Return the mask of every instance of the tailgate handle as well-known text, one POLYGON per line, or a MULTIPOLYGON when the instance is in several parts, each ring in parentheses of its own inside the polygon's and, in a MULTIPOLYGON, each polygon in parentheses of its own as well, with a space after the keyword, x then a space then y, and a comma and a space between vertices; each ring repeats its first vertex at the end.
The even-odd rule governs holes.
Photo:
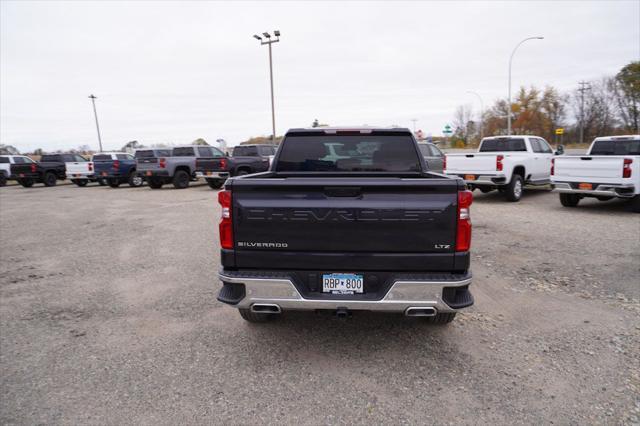
POLYGON ((356 197, 361 195, 362 189, 361 187, 324 187, 324 194, 331 197, 356 197))
POLYGON ((470 158, 474 157, 474 155, 472 154, 468 154, 466 155, 465 156, 465 157, 470 158))

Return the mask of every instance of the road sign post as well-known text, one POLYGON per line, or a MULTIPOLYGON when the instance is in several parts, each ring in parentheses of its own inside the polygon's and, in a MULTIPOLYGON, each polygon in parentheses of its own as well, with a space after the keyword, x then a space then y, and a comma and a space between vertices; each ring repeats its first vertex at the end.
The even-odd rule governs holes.
POLYGON ((451 126, 448 124, 447 123, 444 127, 443 133, 445 136, 447 144, 448 144, 450 135, 453 133, 451 126))

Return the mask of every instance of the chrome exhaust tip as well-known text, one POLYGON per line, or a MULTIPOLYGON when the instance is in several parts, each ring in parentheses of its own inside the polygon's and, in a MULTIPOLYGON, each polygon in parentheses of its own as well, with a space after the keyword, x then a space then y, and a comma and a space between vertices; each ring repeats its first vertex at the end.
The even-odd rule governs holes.
POLYGON ((278 306, 280 305, 272 304, 254 304, 250 307, 251 312, 258 313, 264 313, 279 314, 282 312, 280 307, 278 306))
POLYGON ((437 310, 435 308, 431 307, 410 307, 406 309, 405 314, 406 316, 419 317, 431 317, 436 315, 437 314, 437 310))

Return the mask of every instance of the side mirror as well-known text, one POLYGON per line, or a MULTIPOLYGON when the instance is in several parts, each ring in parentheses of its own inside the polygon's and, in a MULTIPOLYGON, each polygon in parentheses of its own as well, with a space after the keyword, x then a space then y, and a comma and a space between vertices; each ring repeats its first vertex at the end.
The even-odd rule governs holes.
POLYGON ((563 155, 564 153, 564 146, 562 145, 558 145, 557 149, 555 153, 555 155, 563 155))

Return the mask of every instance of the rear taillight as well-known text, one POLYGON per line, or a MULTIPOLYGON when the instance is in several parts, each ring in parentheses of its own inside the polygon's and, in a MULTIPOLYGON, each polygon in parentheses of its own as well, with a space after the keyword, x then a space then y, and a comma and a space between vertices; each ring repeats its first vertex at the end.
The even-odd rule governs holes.
POLYGON ((446 171, 447 161, 447 159, 446 154, 443 158, 443 172, 446 171))
POLYGON ((633 159, 625 158, 623 162, 623 170, 622 177, 625 178, 630 178, 632 174, 631 164, 633 163, 633 159))
POLYGON ((551 164, 550 175, 552 175, 552 177, 555 173, 555 159, 553 159, 551 160, 551 164))
POLYGON ((119 170, 120 165, 119 160, 114 160, 113 162, 113 166, 112 166, 114 170, 119 170))
POLYGON ((457 223, 456 248, 455 247, 456 252, 464 252, 469 251, 471 243, 472 227, 470 216, 470 209, 473 199, 472 191, 466 190, 458 192, 458 206, 457 210, 458 214, 457 223))
POLYGON ((221 221, 219 225, 220 244, 223 249, 234 249, 233 235, 232 214, 232 195, 231 191, 223 190, 218 193, 218 201, 221 206, 222 211, 221 216, 221 221))
POLYGON ((497 155, 496 160, 496 171, 503 171, 503 162, 504 156, 502 155, 497 155))
POLYGON ((31 172, 34 173, 36 172, 37 168, 37 167, 35 163, 31 163, 31 172))
POLYGON ((93 171, 93 164, 94 163, 90 162, 88 164, 88 171, 93 171))
POLYGON ((161 168, 165 168, 166 166, 166 158, 159 158, 159 167, 161 168))
POLYGON ((226 170, 227 164, 227 163, 226 159, 221 159, 220 162, 220 167, 222 170, 226 170))

